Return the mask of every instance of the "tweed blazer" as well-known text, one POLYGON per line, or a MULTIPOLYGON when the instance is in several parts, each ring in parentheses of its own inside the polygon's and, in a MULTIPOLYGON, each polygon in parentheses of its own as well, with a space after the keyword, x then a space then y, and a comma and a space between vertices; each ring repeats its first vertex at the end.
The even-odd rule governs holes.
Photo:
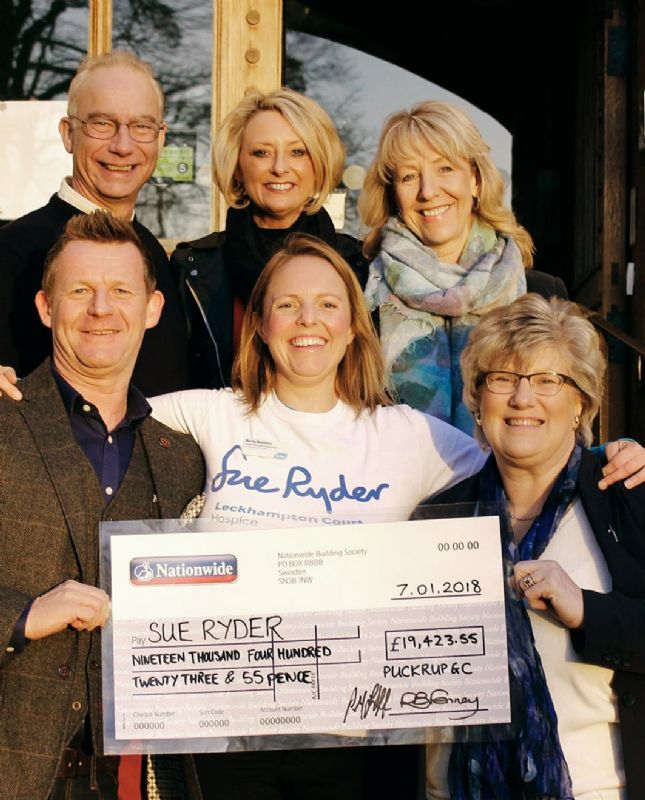
MULTIPOLYGON (((204 467, 201 453, 193 440, 149 418, 138 428, 131 460, 123 482, 109 504, 105 505, 94 469, 76 441, 48 360, 22 382, 23 402, 0 399, 0 777, 0 800, 45 800, 49 794, 62 751, 89 712, 96 753, 102 751, 100 634, 69 630, 29 643, 20 654, 7 650, 15 626, 27 602, 69 578, 95 586, 98 581, 98 525, 100 520, 178 517, 186 503, 204 487, 204 467)), ((199 797, 199 789, 193 786, 189 797, 199 797)))

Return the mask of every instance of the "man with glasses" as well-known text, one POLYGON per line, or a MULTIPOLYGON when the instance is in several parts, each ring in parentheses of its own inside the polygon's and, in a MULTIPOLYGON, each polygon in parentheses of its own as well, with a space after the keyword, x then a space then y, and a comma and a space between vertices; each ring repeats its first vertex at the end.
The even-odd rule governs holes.
POLYGON ((83 60, 70 86, 68 100, 68 115, 60 121, 59 129, 65 148, 73 157, 73 171, 47 205, 16 220, 0 230, 0 363, 14 365, 19 375, 27 375, 51 353, 51 337, 38 318, 33 299, 39 288, 46 253, 74 215, 102 208, 122 219, 131 220, 156 268, 158 285, 166 300, 159 326, 146 333, 133 377, 134 384, 147 395, 187 388, 187 343, 185 326, 176 289, 172 282, 166 253, 151 232, 134 219, 135 203, 142 187, 152 174, 164 141, 166 126, 163 120, 163 94, 150 66, 125 50, 113 52, 83 60))

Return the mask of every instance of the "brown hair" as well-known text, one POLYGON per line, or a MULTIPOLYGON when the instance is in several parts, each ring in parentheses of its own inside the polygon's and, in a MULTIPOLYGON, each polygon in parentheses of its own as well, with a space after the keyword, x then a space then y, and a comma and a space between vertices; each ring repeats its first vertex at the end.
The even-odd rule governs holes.
POLYGON ((358 414, 365 409, 373 412, 378 405, 387 405, 391 403, 386 390, 385 368, 380 346, 361 288, 350 266, 333 248, 315 237, 304 234, 292 234, 286 238, 284 245, 269 261, 256 282, 244 315, 239 353, 234 365, 232 385, 241 391, 251 410, 256 411, 267 393, 273 390, 275 385, 275 367, 269 351, 260 334, 265 296, 275 272, 294 257, 308 255, 326 260, 341 278, 347 290, 351 315, 351 326, 354 336, 338 368, 336 379, 336 391, 340 399, 352 407, 358 414))
POLYGON ((382 230, 389 217, 396 215, 397 211, 393 188, 394 173, 398 165, 413 154, 431 148, 453 163, 460 158, 469 161, 475 170, 479 189, 479 207, 474 213, 499 232, 511 236, 519 247, 525 268, 532 266, 534 247, 530 234, 517 222, 511 209, 504 205, 504 184, 498 169, 490 156, 490 150, 472 120, 457 107, 439 101, 427 101, 393 114, 386 119, 381 135, 377 152, 368 170, 359 201, 359 209, 363 223, 369 228, 363 249, 366 256, 372 259, 379 253, 382 239, 382 230))
POLYGON ((86 241, 109 244, 114 243, 132 243, 140 253, 144 267, 144 278, 148 294, 155 290, 156 284, 156 277, 154 265, 145 250, 141 240, 131 223, 117 218, 107 211, 97 210, 87 214, 77 214, 68 221, 62 233, 52 246, 46 255, 41 284, 41 288, 47 297, 51 298, 54 282, 56 261, 67 244, 76 241, 86 241))
MULTIPOLYGON (((464 383, 463 398, 465 404, 473 414, 478 410, 483 374, 513 364, 521 365, 530 361, 535 354, 546 348, 553 349, 569 359, 567 372, 577 385, 582 403, 582 410, 576 434, 577 440, 587 446, 592 442, 591 424, 598 412, 602 395, 606 361, 601 349, 600 338, 580 307, 574 303, 556 298, 546 299, 536 294, 530 293, 519 298, 509 305, 495 309, 484 316, 470 334, 469 341, 461 356, 461 367, 464 383)), ((481 429, 476 428, 481 438, 481 429)))
POLYGON ((229 205, 243 208, 249 203, 236 176, 244 133, 249 120, 259 112, 272 111, 281 114, 305 145, 313 165, 315 197, 305 206, 304 213, 311 214, 319 211, 326 198, 339 183, 345 158, 345 150, 332 120, 320 105, 312 99, 290 89, 284 88, 266 94, 254 92, 246 96, 225 118, 216 136, 213 147, 212 160, 214 179, 229 205))

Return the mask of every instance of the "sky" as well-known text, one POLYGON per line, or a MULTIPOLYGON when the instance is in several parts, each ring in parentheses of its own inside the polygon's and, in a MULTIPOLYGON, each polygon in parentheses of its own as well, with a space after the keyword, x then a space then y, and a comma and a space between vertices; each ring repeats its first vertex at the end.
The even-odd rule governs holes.
POLYGON ((378 131, 385 117, 390 113, 412 105, 423 100, 438 100, 450 102, 458 106, 473 118, 484 139, 490 146, 493 159, 499 168, 505 170, 510 176, 511 168, 512 135, 492 117, 458 96, 429 81, 399 67, 355 49, 345 48, 349 59, 354 65, 363 85, 363 90, 358 96, 355 112, 359 113, 367 125, 378 131))

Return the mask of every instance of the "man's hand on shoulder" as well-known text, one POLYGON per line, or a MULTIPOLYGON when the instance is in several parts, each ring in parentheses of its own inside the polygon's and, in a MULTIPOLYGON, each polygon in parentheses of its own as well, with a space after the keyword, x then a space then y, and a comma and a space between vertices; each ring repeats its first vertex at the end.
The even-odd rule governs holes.
POLYGON ((622 480, 627 489, 631 489, 645 482, 645 448, 636 441, 622 439, 607 444, 604 449, 608 463, 602 469, 604 478, 599 482, 599 489, 604 490, 609 486, 622 480))
POLYGON ((0 365, 0 397, 5 394, 14 400, 18 401, 22 399, 22 394, 17 387, 18 380, 15 370, 11 367, 0 365))
POLYGON ((25 638, 31 640, 40 639, 65 630, 69 625, 79 631, 90 631, 105 624, 110 614, 110 598, 102 589, 72 580, 68 580, 35 599, 28 614, 25 626, 25 638))

